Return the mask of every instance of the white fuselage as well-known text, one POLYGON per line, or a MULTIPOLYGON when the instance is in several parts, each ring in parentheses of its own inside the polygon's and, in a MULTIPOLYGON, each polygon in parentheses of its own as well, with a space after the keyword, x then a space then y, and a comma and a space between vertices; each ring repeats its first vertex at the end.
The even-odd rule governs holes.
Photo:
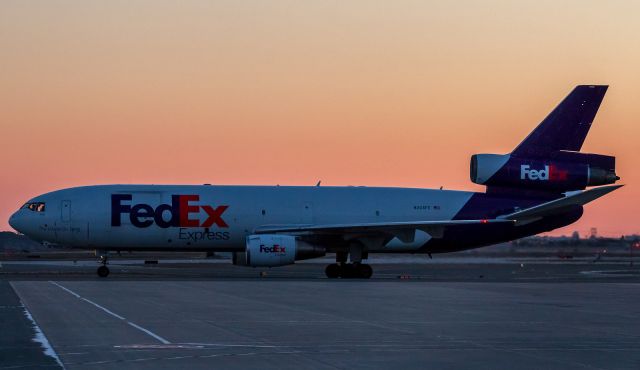
MULTIPOLYGON (((14 214, 9 222, 18 229, 27 230, 31 237, 71 247, 111 250, 221 250, 232 251, 244 250, 247 236, 252 234, 256 228, 272 225, 300 225, 366 222, 383 222, 449 220, 463 207, 473 194, 469 192, 403 188, 349 187, 238 186, 105 185, 65 189, 41 195, 31 200, 44 203, 46 208, 42 213, 23 208, 14 214)), ((425 234, 410 243, 404 243, 395 238, 383 247, 399 251, 416 250, 430 238, 425 234)))

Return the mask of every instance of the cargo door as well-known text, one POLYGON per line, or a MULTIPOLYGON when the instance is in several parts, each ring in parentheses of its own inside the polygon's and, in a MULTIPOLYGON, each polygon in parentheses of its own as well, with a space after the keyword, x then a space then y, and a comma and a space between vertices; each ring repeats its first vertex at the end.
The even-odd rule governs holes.
POLYGON ((71 205, 71 201, 67 200, 63 200, 61 206, 61 218, 62 222, 66 223, 70 222, 71 205))
POLYGON ((58 238, 63 245, 78 247, 86 247, 88 244, 88 221, 86 220, 78 219, 78 215, 72 218, 72 204, 70 200, 63 200, 61 203, 61 226, 56 233, 58 238))
POLYGON ((314 223, 313 212, 313 204, 310 202, 306 202, 303 204, 302 217, 301 223, 306 224, 312 224, 314 223))

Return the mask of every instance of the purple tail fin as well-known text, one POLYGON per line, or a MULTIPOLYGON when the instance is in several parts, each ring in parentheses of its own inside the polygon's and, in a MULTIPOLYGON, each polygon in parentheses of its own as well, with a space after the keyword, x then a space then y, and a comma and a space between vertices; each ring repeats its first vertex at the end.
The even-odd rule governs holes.
POLYGON ((604 85, 578 85, 510 154, 519 157, 544 157, 553 152, 561 150, 574 151, 579 151, 586 137, 608 87, 604 85))

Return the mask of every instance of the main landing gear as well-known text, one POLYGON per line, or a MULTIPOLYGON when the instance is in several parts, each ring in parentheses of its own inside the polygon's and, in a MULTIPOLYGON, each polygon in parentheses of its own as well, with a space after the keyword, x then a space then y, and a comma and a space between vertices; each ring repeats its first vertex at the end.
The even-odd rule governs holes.
POLYGON ((354 242, 349 247, 349 251, 337 252, 336 255, 336 263, 328 265, 325 270, 325 273, 328 278, 358 278, 367 279, 371 278, 373 271, 370 265, 362 263, 362 259, 367 259, 367 252, 363 250, 363 246, 359 243, 354 242), (351 263, 347 263, 347 257, 350 255, 351 263))
POLYGON ((95 254, 99 254, 99 263, 102 265, 98 267, 97 271, 97 275, 100 277, 104 278, 108 276, 110 271, 107 265, 108 256, 106 252, 98 252, 95 254))
POLYGON ((325 273, 328 278, 356 278, 369 279, 372 275, 373 271, 370 265, 366 264, 358 263, 334 263, 336 264, 331 264, 326 267, 325 273))

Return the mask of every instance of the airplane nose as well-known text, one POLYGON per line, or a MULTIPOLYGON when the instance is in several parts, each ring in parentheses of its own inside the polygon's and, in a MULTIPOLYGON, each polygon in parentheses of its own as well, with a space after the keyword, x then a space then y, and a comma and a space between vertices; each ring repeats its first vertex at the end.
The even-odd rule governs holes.
POLYGON ((17 212, 10 216, 10 217, 8 221, 9 225, 15 230, 21 233, 23 232, 20 230, 21 226, 19 220, 19 216, 17 216, 17 212))

